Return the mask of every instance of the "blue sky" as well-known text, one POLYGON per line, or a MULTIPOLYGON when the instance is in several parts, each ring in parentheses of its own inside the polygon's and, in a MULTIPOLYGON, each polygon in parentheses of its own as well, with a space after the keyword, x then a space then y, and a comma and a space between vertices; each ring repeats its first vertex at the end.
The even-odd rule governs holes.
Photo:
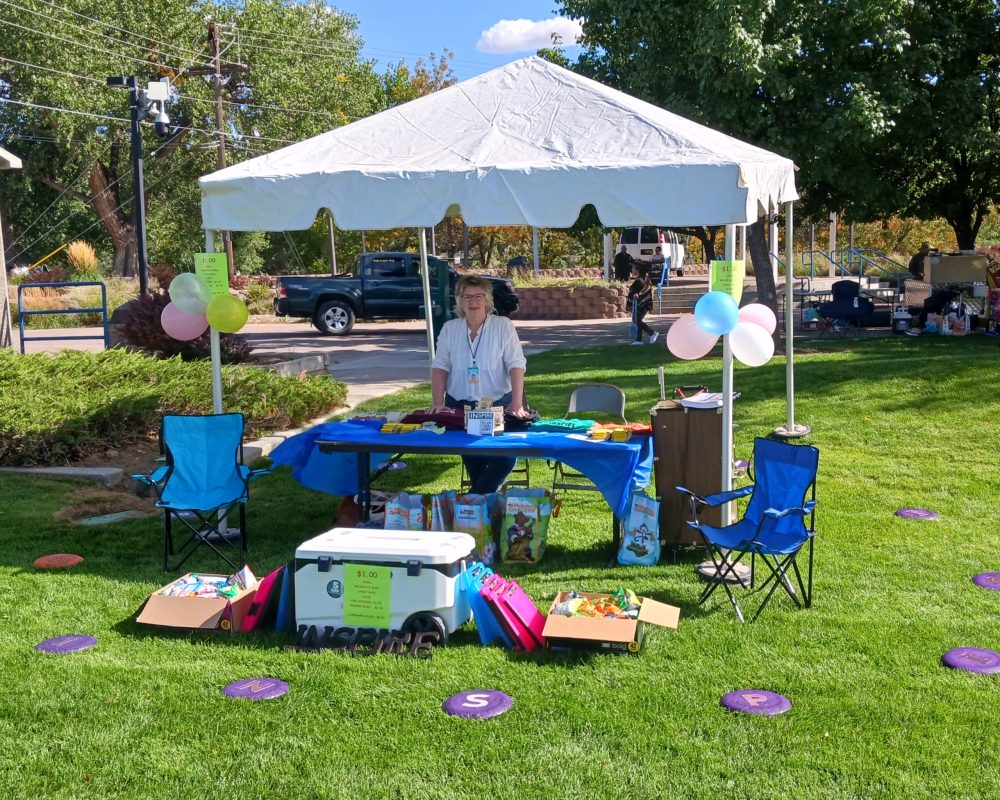
POLYGON ((579 48, 566 47, 574 29, 572 21, 558 17, 555 0, 431 0, 421 3, 404 0, 332 0, 331 5, 358 17, 360 34, 365 41, 364 57, 376 60, 379 71, 401 59, 411 64, 419 57, 428 58, 431 52, 439 54, 446 48, 454 52, 456 58, 451 62, 456 78, 462 80, 534 53, 554 28, 564 32, 564 48, 571 59, 579 53, 579 48), (529 25, 522 20, 545 24, 529 25))

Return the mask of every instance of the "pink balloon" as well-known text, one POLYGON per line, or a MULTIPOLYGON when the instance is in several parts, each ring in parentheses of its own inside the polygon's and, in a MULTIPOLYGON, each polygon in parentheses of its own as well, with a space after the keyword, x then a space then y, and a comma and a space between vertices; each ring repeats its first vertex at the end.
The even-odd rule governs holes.
POLYGON ((207 330, 208 322, 204 313, 192 315, 182 311, 171 301, 163 309, 160 320, 164 331, 174 339, 185 341, 197 338, 207 330))
POLYGON ((775 314, 768 306, 762 304, 754 303, 740 308, 739 313, 739 321, 753 323, 765 329, 769 335, 774 333, 777 325, 777 320, 775 314))
POLYGON ((695 360, 708 354, 718 341, 719 335, 705 333, 698 324, 693 314, 685 314, 672 324, 667 333, 666 343, 669 351, 678 358, 686 360, 695 360))

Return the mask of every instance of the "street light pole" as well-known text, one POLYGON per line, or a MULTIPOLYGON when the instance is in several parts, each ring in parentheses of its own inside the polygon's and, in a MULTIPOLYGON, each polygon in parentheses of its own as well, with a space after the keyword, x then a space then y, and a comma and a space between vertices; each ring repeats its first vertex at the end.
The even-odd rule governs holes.
POLYGON ((140 97, 140 92, 135 75, 126 77, 111 77, 107 79, 107 86, 126 88, 129 92, 130 115, 131 155, 133 174, 133 210, 136 244, 140 295, 148 295, 148 262, 146 240, 146 225, 145 214, 143 160, 140 122, 147 112, 145 100, 140 97))

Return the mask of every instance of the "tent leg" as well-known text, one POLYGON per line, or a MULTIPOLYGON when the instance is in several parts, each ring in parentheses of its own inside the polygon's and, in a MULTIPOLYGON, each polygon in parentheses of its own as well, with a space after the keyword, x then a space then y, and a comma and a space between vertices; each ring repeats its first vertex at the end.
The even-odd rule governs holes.
POLYGON ((421 227, 419 233, 420 270, 422 278, 422 283, 429 357, 428 368, 432 371, 431 365, 435 356, 435 344, 433 326, 433 313, 430 289, 430 281, 427 246, 426 229, 421 227))
POLYGON ((794 263, 793 230, 794 219, 793 202, 786 202, 786 270, 785 293, 785 338, 786 360, 786 396, 787 414, 786 425, 775 428, 772 433, 775 438, 782 439, 801 438, 811 433, 811 429, 807 426, 794 423, 794 321, 793 317, 794 263))

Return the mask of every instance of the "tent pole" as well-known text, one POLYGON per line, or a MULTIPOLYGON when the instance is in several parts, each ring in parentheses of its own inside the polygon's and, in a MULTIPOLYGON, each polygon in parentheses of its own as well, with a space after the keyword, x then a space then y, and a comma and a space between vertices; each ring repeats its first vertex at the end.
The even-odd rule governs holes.
MULTIPOLYGON (((721 491, 726 492, 732 490, 733 440, 733 356, 728 333, 723 336, 722 409, 721 491)), ((735 261, 736 249, 736 225, 725 225, 725 257, 727 261, 735 261)), ((732 503, 725 503, 722 512, 725 525, 731 519, 732 503)))
POLYGON ((432 370, 431 365, 435 356, 435 346, 433 326, 433 314, 431 296, 426 233, 426 229, 421 227, 418 234, 420 258, 420 268, 422 280, 429 358, 428 369, 432 370))
POLYGON ((533 251, 533 274, 537 277, 540 271, 539 258, 539 235, 537 227, 532 227, 533 251))
POLYGON ((786 236, 786 267, 784 315, 785 319, 786 383, 786 395, 787 417, 785 427, 774 428, 773 435, 780 439, 800 438, 809 434, 811 430, 808 426, 796 424, 794 420, 794 293, 794 249, 793 240, 794 214, 792 201, 785 204, 786 236))
MULTIPOLYGON (((221 353, 220 339, 218 330, 210 326, 210 354, 212 383, 213 413, 218 414, 222 413, 221 353)), ((215 230, 206 230, 205 237, 206 245, 205 250, 209 253, 215 253, 215 230)))

